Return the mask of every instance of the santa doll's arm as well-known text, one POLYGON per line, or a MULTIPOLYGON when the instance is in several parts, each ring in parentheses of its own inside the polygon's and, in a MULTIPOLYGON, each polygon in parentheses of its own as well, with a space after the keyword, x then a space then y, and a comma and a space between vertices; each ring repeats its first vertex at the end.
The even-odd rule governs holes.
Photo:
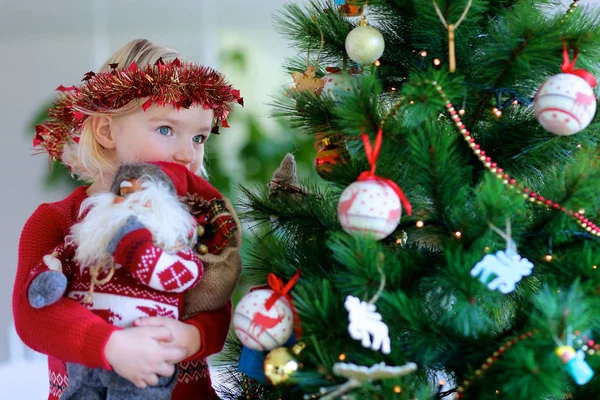
POLYGON ((174 254, 169 254, 153 244, 152 232, 145 228, 139 228, 125 234, 119 241, 114 251, 114 261, 123 267, 138 281, 156 290, 170 292, 181 293, 194 286, 204 274, 203 264, 193 253, 189 248, 174 254))
POLYGON ((71 273, 71 264, 74 252, 72 247, 63 243, 53 249, 53 251, 43 256, 42 260, 38 264, 30 273, 30 277, 26 285, 29 303, 35 308, 41 308, 53 304, 63 297, 67 287, 69 277, 71 273))

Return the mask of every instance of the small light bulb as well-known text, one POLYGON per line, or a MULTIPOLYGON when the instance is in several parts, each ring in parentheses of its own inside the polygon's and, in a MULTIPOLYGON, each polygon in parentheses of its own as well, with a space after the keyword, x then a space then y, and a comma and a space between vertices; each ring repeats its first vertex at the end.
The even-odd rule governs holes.
POLYGON ((395 386, 394 388, 394 392, 397 393, 401 393, 402 390, 400 386, 395 386))
POLYGON ((550 262, 551 260, 552 262, 553 256, 551 254, 547 254, 545 257, 546 261, 550 262))
POLYGON ((443 380, 441 380, 438 382, 440 386, 444 386, 445 385, 445 381, 443 380))
POLYGON ((575 146, 579 149, 581 148, 581 144, 577 144, 579 145, 575 146))
POLYGON ((379 60, 377 60, 374 62, 375 66, 379 67, 381 64, 379 60))
POLYGON ((495 106, 492 110, 493 113, 495 113, 500 110, 496 107, 495 106))
POLYGON ((396 87, 392 87, 391 89, 392 91, 396 91, 397 90, 396 87))
POLYGON ((585 210, 584 209, 580 209, 579 211, 578 209, 578 213, 583 215, 585 212, 585 210))
POLYGON ((462 234, 460 231, 456 231, 455 234, 456 237, 459 238, 463 235, 462 234))
POLYGON ((419 228, 422 228, 424 226, 424 222, 420 220, 416 222, 416 226, 419 228))
POLYGON ((495 393, 498 394, 499 394, 499 390, 495 390, 495 393))
POLYGON ((502 111, 498 110, 495 112, 496 117, 501 117, 502 115, 502 111))
POLYGON ((597 267, 598 266, 594 265, 593 264, 592 269, 597 269, 597 267))
POLYGON ((411 99, 410 104, 414 104, 414 101, 412 100, 411 99))
POLYGON ((484 249, 484 250, 486 253, 489 252, 490 249, 487 245, 484 249))
POLYGON ((339 355, 339 359, 340 361, 344 361, 346 359, 346 355, 343 353, 339 355))
POLYGON ((557 293, 560 293, 560 290, 557 290, 557 293))
POLYGON ((441 60, 439 58, 435 58, 433 61, 434 66, 439 66, 441 64, 441 60))
POLYGON ((463 109, 459 109, 458 114, 462 116, 463 115, 465 114, 465 110, 463 109))
POLYGON ((427 55, 427 51, 423 50, 422 52, 421 50, 420 56, 422 57, 426 57, 427 55))
POLYGON ((514 100, 512 104, 514 105, 518 105, 519 104, 518 100, 514 100))

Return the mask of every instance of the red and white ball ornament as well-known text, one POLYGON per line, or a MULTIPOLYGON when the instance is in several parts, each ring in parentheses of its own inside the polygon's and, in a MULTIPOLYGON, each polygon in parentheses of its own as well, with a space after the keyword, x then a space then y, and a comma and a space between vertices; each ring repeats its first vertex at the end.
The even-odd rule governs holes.
POLYGON ((574 135, 587 127, 595 116, 597 101, 591 85, 583 78, 571 73, 562 73, 553 76, 543 83, 535 97, 534 106, 537 119, 544 129, 556 135, 574 135))
POLYGON ((360 180, 353 183, 344 190, 340 198, 337 210, 340 223, 343 229, 348 233, 354 235, 371 234, 378 240, 385 238, 395 230, 399 223, 402 210, 400 198, 388 183, 379 179, 360 180))
POLYGON ((276 300, 268 310, 265 303, 276 293, 271 289, 259 289, 251 292, 244 296, 236 306, 233 318, 233 325, 236 333, 242 344, 251 349, 259 351, 268 351, 284 345, 293 333, 294 321, 293 311, 289 300, 284 296, 278 296, 276 300))
POLYGON ((327 67, 325 71, 329 72, 322 78, 324 83, 321 93, 324 93, 332 98, 336 103, 345 97, 351 95, 353 92, 353 88, 356 78, 355 71, 349 71, 343 70, 337 67, 327 67))
POLYGON ((595 77, 588 71, 581 69, 575 69, 578 53, 578 49, 574 49, 574 56, 572 62, 569 58, 569 51, 565 42, 563 49, 563 63, 561 67, 562 73, 553 76, 543 83, 534 99, 534 107, 537 118, 542 127, 554 134, 563 136, 576 134, 586 128, 594 118, 597 105, 597 101, 593 89, 597 84, 595 77))

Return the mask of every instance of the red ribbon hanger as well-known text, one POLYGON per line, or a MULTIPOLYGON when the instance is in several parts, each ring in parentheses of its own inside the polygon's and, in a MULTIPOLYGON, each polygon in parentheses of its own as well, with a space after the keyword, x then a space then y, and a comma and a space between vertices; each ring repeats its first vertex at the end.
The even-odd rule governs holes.
POLYGON ((577 60, 578 54, 578 49, 574 49, 574 56, 572 61, 569 60, 569 54, 565 39, 563 39, 563 63, 560 70, 564 73, 572 74, 578 76, 586 81, 592 88, 596 86, 597 82, 594 76, 589 72, 585 70, 581 69, 575 69, 575 65, 577 60))
POLYGON ((265 304, 267 311, 274 305, 278 298, 282 297, 282 296, 289 299, 288 293, 296 283, 300 276, 302 270, 298 270, 290 280, 284 285, 282 280, 273 273, 268 274, 268 282, 269 286, 274 292, 265 304))
POLYGON ((400 199, 408 215, 412 215, 412 206, 400 187, 392 180, 375 175, 376 167, 376 163, 381 149, 382 141, 382 127, 380 127, 375 140, 374 146, 372 146, 369 137, 365 132, 361 134, 366 154, 372 170, 363 172, 358 176, 358 181, 373 181, 377 180, 382 181, 389 185, 398 196, 400 199))
POLYGON ((294 330, 298 341, 302 336, 302 331, 299 318, 296 311, 291 298, 288 294, 299 278, 302 270, 298 270, 290 280, 285 285, 281 279, 271 272, 268 276, 268 282, 269 286, 274 292, 265 303, 265 307, 268 311, 273 306, 280 297, 284 297, 288 300, 294 316, 294 330))

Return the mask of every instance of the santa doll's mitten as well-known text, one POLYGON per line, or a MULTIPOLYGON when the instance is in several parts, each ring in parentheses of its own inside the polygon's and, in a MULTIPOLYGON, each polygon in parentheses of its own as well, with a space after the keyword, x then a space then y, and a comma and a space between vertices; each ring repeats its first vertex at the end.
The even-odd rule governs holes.
POLYGON ((110 254, 114 254, 120 241, 128 234, 136 230, 143 229, 146 227, 142 224, 136 216, 132 215, 127 219, 125 224, 116 232, 109 242, 107 250, 110 254))
POLYGON ((192 215, 205 230, 199 229, 199 242, 197 248, 204 245, 203 252, 198 251, 197 255, 204 265, 204 276, 197 285, 185 292, 184 308, 180 318, 184 320, 200 312, 216 310, 227 304, 239 280, 241 272, 241 258, 239 253, 241 245, 241 227, 234 210, 228 200, 224 199, 217 189, 204 179, 192 173, 184 166, 178 164, 162 162, 155 162, 171 179, 181 200, 187 204, 192 215))
POLYGON ((31 306, 38 309, 47 306, 56 302, 63 296, 67 287, 67 278, 62 272, 49 270, 51 271, 45 271, 36 276, 31 282, 28 289, 28 299, 31 306))

